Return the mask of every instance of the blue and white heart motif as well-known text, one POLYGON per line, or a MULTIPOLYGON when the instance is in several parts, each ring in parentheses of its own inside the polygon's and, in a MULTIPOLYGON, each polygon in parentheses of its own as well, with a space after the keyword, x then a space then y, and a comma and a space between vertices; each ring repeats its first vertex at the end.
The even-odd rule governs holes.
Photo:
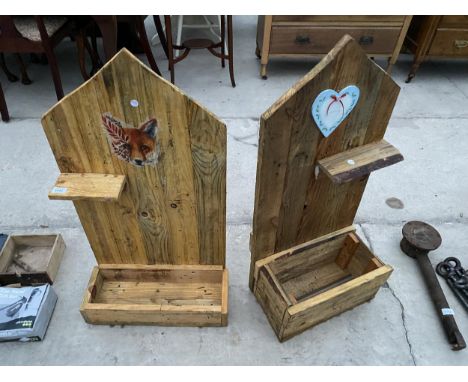
POLYGON ((312 116, 322 134, 327 137, 331 134, 350 113, 358 102, 360 94, 360 91, 358 87, 354 85, 350 85, 338 92, 331 89, 324 90, 317 96, 312 105, 312 116))

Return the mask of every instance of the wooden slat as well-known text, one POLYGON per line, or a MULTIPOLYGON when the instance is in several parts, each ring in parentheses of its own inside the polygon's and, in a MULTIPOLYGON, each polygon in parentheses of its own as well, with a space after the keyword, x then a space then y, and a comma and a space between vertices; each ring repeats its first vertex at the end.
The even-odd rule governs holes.
POLYGON ((227 326, 228 324, 228 305, 229 279, 228 270, 224 268, 223 274, 222 285, 221 306, 221 312, 222 316, 221 318, 222 322, 222 326, 227 326))
POLYGON ((180 307, 168 305, 159 306, 131 305, 87 304, 83 304, 80 311, 86 321, 91 324, 112 325, 148 325, 171 326, 191 326, 195 327, 218 326, 223 326, 221 320, 221 308, 219 307, 189 305, 180 307))
POLYGON ((384 140, 377 142, 361 146, 322 159, 317 162, 321 170, 335 183, 346 183, 360 178, 371 173, 371 172, 397 163, 403 160, 401 153, 393 146, 384 140))
POLYGON ((64 253, 66 245, 61 235, 58 234, 52 248, 49 262, 47 266, 47 273, 52 281, 54 281, 58 272, 64 253))
POLYGON ((315 291, 333 283, 350 275, 350 274, 342 269, 332 260, 326 263, 323 263, 308 271, 303 272, 301 275, 282 284, 282 286, 286 293, 294 294, 296 300, 301 300, 315 291))
POLYGON ((102 270, 113 270, 117 271, 122 270, 133 270, 137 271, 154 270, 181 271, 222 271, 226 268, 220 265, 201 265, 197 264, 193 265, 185 265, 183 264, 179 265, 165 264, 151 265, 129 264, 102 264, 98 267, 102 270))
POLYGON ((91 79, 63 99, 44 115, 42 122, 49 143, 62 173, 93 173, 125 176, 127 183, 118 203, 103 203, 87 200, 74 200, 74 204, 95 256, 99 264, 200 264, 225 265, 226 149, 226 127, 219 119, 182 93, 179 89, 155 74, 124 48, 91 79), (113 154, 102 121, 103 113, 109 113, 127 128, 137 128, 153 117, 157 120, 156 142, 159 161, 153 166, 136 167, 113 154))
POLYGON ((279 289, 277 283, 274 283, 265 267, 261 267, 258 277, 255 283, 254 295, 256 296, 257 300, 262 307, 266 315, 278 338, 281 338, 283 327, 283 318, 289 305, 284 299, 280 287, 279 289))
POLYGON ((334 262, 341 248, 346 237, 342 236, 325 242, 320 245, 301 252, 295 253, 294 255, 282 258, 269 264, 275 274, 282 283, 306 273, 322 264, 327 263, 334 262))
MULTIPOLYGON (((368 268, 370 262, 374 263, 373 262, 376 258, 374 254, 369 250, 365 244, 361 242, 359 246, 358 245, 354 254, 351 258, 346 268, 355 278, 371 270, 370 268, 368 268)), ((381 262, 380 266, 383 264, 381 262)))
POLYGON ((332 241, 339 237, 355 231, 355 227, 353 225, 329 234, 320 237, 312 240, 308 242, 298 245, 287 250, 282 251, 258 261, 255 264, 254 278, 256 279, 259 271, 263 266, 267 264, 271 264, 277 260, 289 257, 302 252, 310 250, 323 244, 329 241, 332 241))
POLYGON ((350 234, 345 238, 344 244, 337 257, 335 261, 339 266, 343 269, 347 268, 350 261, 360 244, 359 238, 354 234, 350 234))
POLYGON ((373 271, 315 296, 288 308, 285 318, 285 328, 280 339, 282 341, 290 338, 319 323, 347 310, 351 309, 364 302, 369 300, 374 297, 380 287, 389 277, 393 269, 389 266, 383 266, 373 271))
POLYGON ((119 199, 123 190, 125 183, 125 176, 123 175, 84 173, 78 174, 64 173, 60 174, 54 186, 50 191, 48 197, 53 200, 76 200, 107 201, 115 202, 119 199))
POLYGON ((253 282, 255 262, 276 253, 351 225, 353 221, 367 182, 367 174, 358 180, 340 184, 332 183, 327 176, 315 176, 315 168, 318 161, 364 145, 382 140, 400 88, 383 70, 370 60, 356 42, 350 36, 344 36, 331 51, 305 76, 289 90, 262 115, 260 123, 260 132, 252 242, 251 286, 253 282), (360 99, 351 113, 328 138, 322 136, 311 116, 311 106, 318 94, 325 89, 334 89, 338 91, 351 84, 358 86, 360 90, 360 99))
POLYGON ((289 306, 293 305, 288 296, 283 288, 283 284, 279 281, 275 274, 269 265, 265 265, 264 268, 267 274, 267 276, 271 284, 274 285, 274 289, 279 293, 282 298, 287 304, 289 306))
POLYGON ((221 283, 207 283, 193 282, 189 284, 185 283, 172 282, 130 281, 119 280, 115 281, 110 281, 104 280, 101 290, 96 295, 93 301, 97 303, 120 304, 173 304, 178 305, 182 304, 193 305, 221 305, 221 283))
POLYGON ((109 269, 100 266, 100 273, 106 280, 121 281, 150 282, 167 282, 169 283, 176 282, 180 284, 203 283, 222 283, 223 270, 211 270, 192 268, 183 269, 161 268, 134 268, 109 269))

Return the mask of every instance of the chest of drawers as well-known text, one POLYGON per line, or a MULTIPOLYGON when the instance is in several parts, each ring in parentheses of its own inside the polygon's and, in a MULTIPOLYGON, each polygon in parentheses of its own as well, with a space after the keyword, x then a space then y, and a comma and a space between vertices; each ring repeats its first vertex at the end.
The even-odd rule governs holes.
POLYGON ((413 63, 406 82, 410 82, 415 75, 421 63, 428 57, 435 57, 468 58, 468 16, 458 15, 453 16, 415 16, 408 31, 405 44, 414 55, 413 63))
POLYGON ((257 45, 256 54, 261 60, 261 75, 265 80, 267 76, 267 65, 270 57, 281 56, 291 57, 310 56, 324 56, 344 34, 349 34, 362 46, 369 56, 388 57, 389 61, 387 71, 390 71, 398 56, 412 17, 410 16, 278 16, 259 16, 257 28, 257 45))

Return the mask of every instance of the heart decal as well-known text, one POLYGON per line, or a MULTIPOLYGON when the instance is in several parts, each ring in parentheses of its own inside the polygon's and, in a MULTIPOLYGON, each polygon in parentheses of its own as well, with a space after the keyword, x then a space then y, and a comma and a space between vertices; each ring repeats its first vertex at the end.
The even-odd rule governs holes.
POLYGON ((313 102, 311 112, 314 120, 322 134, 327 137, 331 134, 350 113, 358 102, 360 91, 358 87, 354 85, 349 85, 341 90, 340 92, 330 89, 323 90, 316 98, 313 102))

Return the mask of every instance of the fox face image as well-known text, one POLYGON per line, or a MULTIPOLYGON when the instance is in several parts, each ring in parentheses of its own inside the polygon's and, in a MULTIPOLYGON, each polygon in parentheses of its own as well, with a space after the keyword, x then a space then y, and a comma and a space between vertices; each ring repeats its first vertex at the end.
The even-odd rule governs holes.
POLYGON ((137 128, 128 126, 123 128, 123 123, 115 118, 109 113, 102 114, 102 120, 113 153, 120 159, 136 166, 154 165, 158 160, 159 154, 158 145, 156 140, 157 132, 157 121, 153 118, 148 120, 137 128))

